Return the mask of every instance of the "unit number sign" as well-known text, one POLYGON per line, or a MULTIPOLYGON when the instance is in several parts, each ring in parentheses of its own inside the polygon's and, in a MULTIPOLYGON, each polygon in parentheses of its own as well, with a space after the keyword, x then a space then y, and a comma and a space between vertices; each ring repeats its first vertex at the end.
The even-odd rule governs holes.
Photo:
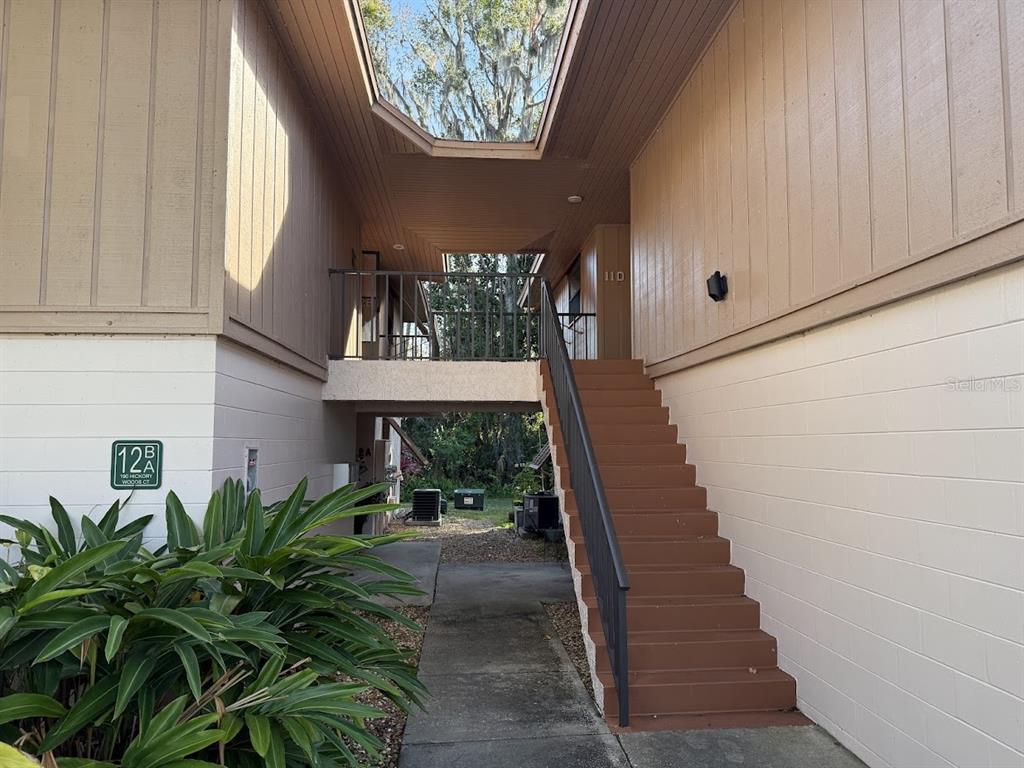
POLYGON ((120 440, 112 442, 111 457, 111 487, 115 489, 157 489, 161 487, 163 450, 162 442, 153 440, 120 440))

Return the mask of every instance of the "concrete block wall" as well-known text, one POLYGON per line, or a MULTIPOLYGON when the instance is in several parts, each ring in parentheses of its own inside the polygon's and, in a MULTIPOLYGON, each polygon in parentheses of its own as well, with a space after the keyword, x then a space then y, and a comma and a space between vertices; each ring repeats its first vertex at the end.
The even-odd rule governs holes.
POLYGON ((152 541, 165 537, 164 514, 166 493, 172 488, 189 508, 205 508, 211 489, 211 458, 214 435, 213 393, 216 374, 216 343, 213 337, 150 338, 71 336, 61 337, 15 336, 0 338, 0 508, 5 514, 50 522, 49 495, 59 499, 76 522, 85 513, 99 518, 116 498, 127 498, 129 493, 110 488, 110 444, 117 439, 160 439, 164 445, 164 474, 160 490, 137 490, 122 518, 125 522, 148 513, 156 515, 146 532, 152 541))
POLYGON ((247 448, 256 448, 260 451, 258 481, 264 501, 275 501, 287 496, 304 476, 309 478, 309 495, 314 498, 331 490, 333 461, 353 461, 355 457, 355 415, 352 409, 341 403, 326 404, 323 399, 323 382, 228 341, 219 341, 216 353, 216 383, 214 397, 213 485, 219 488, 227 477, 243 478, 247 448))
POLYGON ((711 506, 720 514, 722 534, 733 542, 733 562, 746 570, 749 594, 762 602, 763 628, 779 639, 780 665, 798 679, 799 707, 872 766, 952 766, 999 768, 1024 765, 1024 264, 1018 264, 801 335, 657 379, 711 506))
MULTIPOLYGON (((164 515, 166 494, 173 489, 196 519, 201 518, 211 493, 229 476, 244 477, 245 447, 260 448, 259 485, 270 502, 285 496, 305 475, 310 477, 310 497, 330 491, 333 462, 355 460, 355 418, 350 407, 321 400, 322 382, 230 342, 210 336, 179 337, 75 336, 0 336, 0 509, 4 514, 51 523, 48 496, 53 495, 65 505, 76 524, 81 515, 101 516, 116 497, 127 498, 129 492, 110 488, 110 449, 115 439, 158 439, 164 443, 164 469, 161 489, 135 491, 122 519, 126 521, 148 513, 155 516, 147 531, 148 543, 159 543, 165 536, 164 515)), ((0 537, 9 537, 8 527, 0 524, 0 537)))

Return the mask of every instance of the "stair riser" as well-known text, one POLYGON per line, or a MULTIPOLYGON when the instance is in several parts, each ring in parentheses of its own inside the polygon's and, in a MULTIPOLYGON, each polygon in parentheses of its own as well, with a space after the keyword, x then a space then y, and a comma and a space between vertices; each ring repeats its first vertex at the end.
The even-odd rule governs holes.
MULTIPOLYGON (((709 606, 629 606, 627 598, 627 609, 628 625, 631 631, 661 631, 679 628, 709 630, 741 630, 758 629, 760 620, 759 606, 753 602, 735 605, 709 606)), ((587 606, 597 615, 596 602, 587 606)))
POLYGON ((689 565, 694 564, 729 564, 730 548, 728 541, 718 540, 709 540, 705 542, 634 542, 622 538, 622 533, 617 531, 620 538, 620 548, 627 566, 634 563, 643 564, 689 565))
POLYGON ((595 446, 595 453, 600 467, 611 466, 618 464, 656 464, 683 463, 686 459, 685 445, 672 442, 657 444, 635 445, 601 445, 595 446))
MULTIPOLYGON (((629 637, 631 715, 637 719, 679 716, 706 716, 789 711, 795 704, 795 681, 777 668, 776 639, 759 631, 759 603, 744 597, 744 572, 729 566, 730 543, 717 537, 718 516, 707 509, 707 491, 697 483, 695 467, 686 464, 686 451, 652 380, 645 375, 641 361, 587 361, 574 363, 575 375, 613 521, 630 579, 627 607, 629 637)), ((617 721, 618 704, 574 493, 558 414, 545 363, 545 400, 552 425, 551 436, 563 491, 569 551, 581 576, 581 595, 587 607, 587 623, 596 648, 596 673, 604 684, 605 715, 609 722, 617 721)))
MULTIPOLYGON (((668 567, 675 565, 728 565, 730 554, 729 541, 711 540, 702 543, 694 542, 631 542, 616 528, 621 550, 627 569, 633 565, 655 565, 662 564, 668 567)), ((576 518, 570 518, 570 538, 574 547, 577 567, 590 566, 581 530, 576 518)))
POLYGON ((654 381, 642 374, 603 374, 599 375, 579 374, 575 376, 578 389, 621 390, 654 390, 654 381))
MULTIPOLYGON (((743 595, 744 575, 739 569, 708 574, 650 573, 629 573, 630 595, 642 597, 669 596, 722 595, 743 595)), ((582 574, 583 597, 595 596, 591 574, 582 574)))
MULTIPOLYGON (((761 640, 733 642, 727 641, 700 643, 670 643, 648 644, 630 642, 629 646, 630 668, 635 671, 645 670, 735 668, 749 668, 774 667, 778 663, 774 639, 767 637, 761 640)), ((597 647, 598 671, 611 672, 610 661, 604 645, 597 647)))
POLYGON ((612 510, 621 510, 638 509, 642 510, 655 509, 683 509, 706 508, 706 489, 698 487, 687 488, 653 489, 640 488, 636 489, 606 489, 606 498, 612 510))
POLYGON ((589 427, 604 424, 617 424, 630 425, 641 424, 668 425, 668 409, 660 406, 650 407, 646 406, 636 407, 592 407, 584 406, 584 413, 589 427))
MULTIPOLYGON (((652 686, 632 686, 630 690, 630 713, 636 716, 648 715, 687 714, 722 712, 740 712, 756 710, 781 711, 791 709, 795 703, 795 680, 758 682, 754 674, 750 682, 675 684, 652 686)), ((605 688, 605 715, 610 720, 619 713, 615 689, 605 688)))
POLYGON ((600 359, 598 360, 575 360, 571 362, 575 375, 596 374, 644 374, 643 360, 633 359, 600 359))
MULTIPOLYGON (((698 487, 688 488, 658 489, 605 489, 605 495, 612 513, 634 510, 651 511, 664 509, 670 511, 706 509, 706 489, 698 487)), ((565 498, 566 508, 572 512, 577 509, 574 491, 566 491, 565 498)))
MULTIPOLYGON (((588 423, 588 429, 594 446, 611 445, 628 445, 671 444, 676 442, 677 432, 675 425, 657 424, 617 425, 588 423)), ((553 430, 554 442, 558 448, 562 448, 565 444, 560 426, 556 426, 553 430)))
MULTIPOLYGON (((580 391, 581 398, 584 408, 621 406, 622 407, 657 407, 662 405, 662 400, 660 392, 651 389, 635 390, 601 390, 592 389, 580 391)), ((549 408, 553 402, 553 397, 549 389, 547 391, 549 408)))
POLYGON ((618 536, 671 536, 694 535, 715 535, 718 531, 718 516, 711 512, 676 513, 670 512, 657 513, 617 514, 613 512, 613 523, 618 536))
MULTIPOLYGON (((621 488, 674 488, 691 487, 695 485, 696 477, 695 466, 682 464, 666 465, 638 466, 610 465, 599 468, 603 484, 606 489, 621 488)), ((560 477, 563 489, 570 486, 570 474, 568 466, 560 466, 560 477)))

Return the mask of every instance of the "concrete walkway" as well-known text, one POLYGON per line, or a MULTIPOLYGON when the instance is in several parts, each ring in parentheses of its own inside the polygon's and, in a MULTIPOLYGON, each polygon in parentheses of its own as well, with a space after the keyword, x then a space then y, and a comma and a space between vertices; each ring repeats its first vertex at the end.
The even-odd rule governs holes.
MULTIPOLYGON (((406 725, 400 768, 669 768, 732 768, 745 765, 760 768, 856 768, 863 765, 816 726, 757 729, 613 734, 601 718, 549 621, 542 602, 574 600, 568 568, 556 563, 440 565, 421 658, 420 676, 432 695, 426 712, 413 713, 406 725)), ((420 563, 416 568, 424 584, 430 584, 431 564, 420 563)), ((432 557, 426 547, 416 554, 432 557)))

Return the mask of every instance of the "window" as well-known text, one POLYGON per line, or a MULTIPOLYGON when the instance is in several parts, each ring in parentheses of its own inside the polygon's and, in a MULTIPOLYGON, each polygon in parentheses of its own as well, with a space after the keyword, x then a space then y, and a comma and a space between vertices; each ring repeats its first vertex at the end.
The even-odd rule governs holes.
POLYGON ((577 315, 581 313, 581 280, 580 255, 577 256, 567 274, 568 296, 568 314, 577 315))

